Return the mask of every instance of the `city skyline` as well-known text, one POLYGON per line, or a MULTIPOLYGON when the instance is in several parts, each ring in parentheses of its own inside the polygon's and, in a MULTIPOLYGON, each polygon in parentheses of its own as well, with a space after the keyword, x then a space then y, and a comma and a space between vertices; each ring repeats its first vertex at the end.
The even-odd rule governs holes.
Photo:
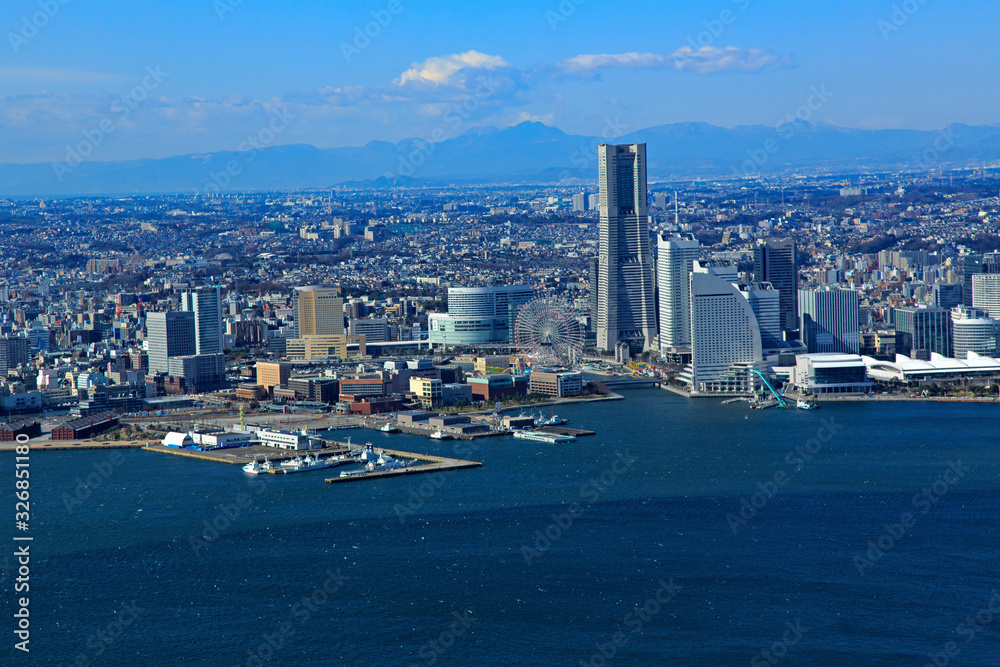
POLYGON ((180 0, 163 13, 156 3, 140 6, 113 0, 92 14, 76 3, 56 3, 47 15, 34 0, 7 2, 0 17, 7 43, 0 51, 0 130, 12 135, 0 153, 0 163, 64 160, 66 147, 107 120, 113 124, 94 160, 125 160, 234 149, 276 120, 281 129, 268 145, 308 144, 326 148, 427 137, 440 128, 450 139, 476 127, 508 127, 530 119, 582 136, 612 135, 676 122, 704 122, 724 127, 758 124, 773 127, 805 106, 810 120, 844 127, 934 130, 956 123, 988 125, 1000 122, 994 88, 978 84, 990 70, 989 29, 1000 13, 996 5, 976 0, 955 13, 936 3, 872 4, 853 0, 836 8, 734 0, 667 7, 651 2, 630 2, 624 7, 591 2, 538 4, 517 0, 492 11, 451 2, 418 5, 399 0, 322 7, 180 0), (645 20, 617 33, 608 30, 624 12, 641 12, 645 20), (268 49, 256 48, 266 34, 268 49))

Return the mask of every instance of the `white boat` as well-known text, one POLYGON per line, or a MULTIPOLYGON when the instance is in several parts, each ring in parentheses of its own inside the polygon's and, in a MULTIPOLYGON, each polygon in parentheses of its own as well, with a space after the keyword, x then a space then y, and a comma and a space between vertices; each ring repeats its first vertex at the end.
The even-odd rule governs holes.
POLYGON ((534 431, 517 431, 513 434, 515 439, 527 440, 537 442, 542 442, 550 444, 555 444, 559 443, 572 442, 576 440, 575 436, 570 436, 534 431))
POLYGON ((440 428, 428 436, 432 439, 441 440, 447 440, 452 438, 452 436, 446 433, 440 428))
POLYGON ((546 426, 562 425, 567 423, 568 420, 559 417, 553 413, 549 419, 544 419, 539 422, 539 425, 546 426))
POLYGON ((394 433, 399 431, 400 429, 395 426, 389 422, 386 422, 379 430, 384 433, 394 433))
POLYGON ((377 472, 389 470, 393 470, 405 468, 406 465, 390 456, 383 453, 376 461, 367 463, 366 467, 368 471, 377 472))
POLYGON ((299 467, 303 464, 305 460, 301 457, 296 457, 291 459, 286 460, 280 463, 280 468, 295 468, 299 467))
POLYGON ((255 460, 243 466, 243 471, 249 474, 256 475, 261 474, 261 467, 259 463, 255 460))
POLYGON ((798 399, 796 406, 798 409, 807 410, 812 410, 817 409, 818 406, 814 403, 810 403, 802 399, 798 399))
POLYGON ((330 468, 355 462, 352 458, 344 456, 338 456, 325 458, 321 458, 312 456, 306 456, 305 459, 295 459, 302 462, 295 466, 286 468, 285 472, 289 474, 292 473, 305 472, 313 470, 330 468))
POLYGON ((343 471, 340 473, 340 477, 343 478, 355 477, 364 475, 368 472, 365 470, 354 470, 352 471, 343 471))
POLYGON ((376 461, 379 455, 376 453, 372 444, 368 443, 364 448, 364 449, 358 460, 362 462, 376 461))

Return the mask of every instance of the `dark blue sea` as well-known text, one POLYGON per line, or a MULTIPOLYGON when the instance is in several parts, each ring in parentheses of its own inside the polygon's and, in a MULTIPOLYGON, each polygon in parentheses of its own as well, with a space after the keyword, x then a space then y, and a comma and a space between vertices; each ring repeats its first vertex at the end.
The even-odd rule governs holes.
POLYGON ((0 457, 3 587, 0 665, 362 665, 366 667, 426 665, 751 665, 861 666, 1000 665, 1000 448, 996 439, 1000 406, 985 404, 857 402, 825 405, 820 411, 753 411, 714 400, 690 401, 650 388, 627 392, 625 401, 561 407, 558 414, 599 435, 556 446, 504 438, 461 444, 373 432, 337 432, 339 438, 482 461, 483 469, 338 485, 323 484, 323 471, 257 480, 234 467, 139 451, 35 452, 31 455, 31 524, 27 534, 15 531, 13 456, 0 457), (30 548, 30 654, 15 650, 15 622, 16 534, 34 535, 30 548))

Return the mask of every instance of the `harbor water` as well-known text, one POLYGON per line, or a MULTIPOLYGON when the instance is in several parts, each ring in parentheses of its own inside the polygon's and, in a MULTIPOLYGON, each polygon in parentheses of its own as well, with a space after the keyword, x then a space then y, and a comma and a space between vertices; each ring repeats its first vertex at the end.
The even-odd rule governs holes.
MULTIPOLYGON (((335 439, 483 462, 483 468, 336 485, 323 484, 324 472, 252 478, 235 467, 142 451, 32 452, 31 655, 15 651, 13 515, 1 559, 5 629, 0 664, 61 665, 572 665, 853 665, 1000 665, 1000 454, 995 430, 1000 407, 993 404, 842 402, 815 411, 747 409, 747 405, 688 400, 657 389, 625 391, 626 401, 559 406, 572 427, 596 430, 598 435, 556 445, 503 437, 466 443, 371 431, 337 431, 335 439)), ((0 491, 13 514, 13 455, 0 457, 0 491)))

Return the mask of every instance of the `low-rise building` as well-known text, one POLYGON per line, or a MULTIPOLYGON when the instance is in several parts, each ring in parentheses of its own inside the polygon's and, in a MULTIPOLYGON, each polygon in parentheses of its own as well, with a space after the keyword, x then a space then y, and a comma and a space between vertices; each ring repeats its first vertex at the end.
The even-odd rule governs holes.
POLYGON ((579 396, 583 393, 583 376, 581 372, 575 371, 534 371, 530 377, 530 393, 552 396, 561 398, 579 396))
POLYGON ((861 356, 850 354, 830 354, 807 354, 798 356, 794 374, 794 383, 802 391, 818 395, 831 394, 858 394, 870 391, 872 384, 868 377, 867 365, 861 356))

